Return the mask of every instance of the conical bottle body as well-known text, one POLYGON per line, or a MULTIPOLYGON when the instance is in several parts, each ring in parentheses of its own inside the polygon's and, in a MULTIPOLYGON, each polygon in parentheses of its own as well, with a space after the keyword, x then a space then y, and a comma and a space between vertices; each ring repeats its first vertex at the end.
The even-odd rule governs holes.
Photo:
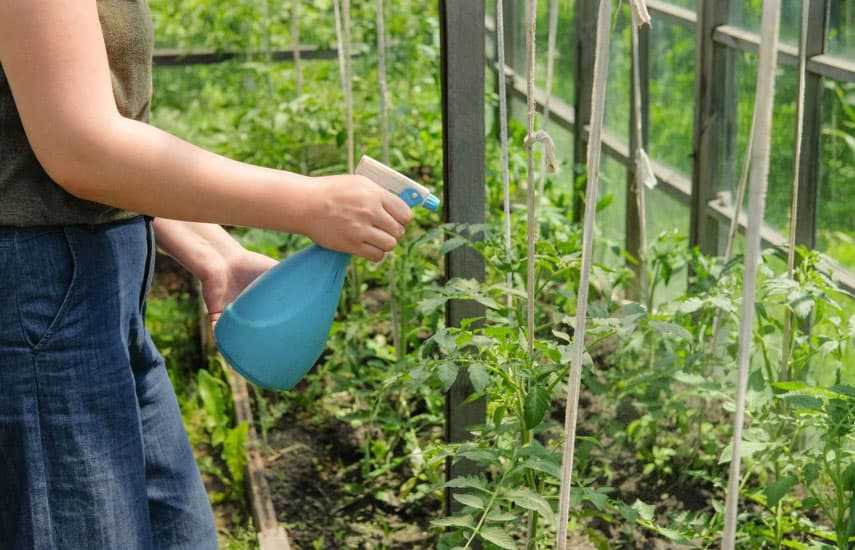
POLYGON ((233 303, 226 307, 214 331, 219 350, 233 368, 246 378, 259 386, 280 390, 289 389, 298 383, 313 366, 322 353, 336 312, 350 256, 313 245, 289 257, 254 281, 233 303))

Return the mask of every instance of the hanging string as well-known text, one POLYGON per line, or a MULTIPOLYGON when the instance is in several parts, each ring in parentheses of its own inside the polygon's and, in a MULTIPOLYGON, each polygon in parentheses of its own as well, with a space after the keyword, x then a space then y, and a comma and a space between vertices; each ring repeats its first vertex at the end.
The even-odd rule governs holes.
MULTIPOLYGON (((798 217, 802 145, 803 137, 805 101, 807 42, 810 8, 810 0, 802 0, 800 49, 799 54, 799 77, 797 97, 797 122, 795 146, 794 176, 791 201, 787 267, 788 279, 794 279, 795 260, 796 230, 798 217)), ((785 319, 783 335, 782 372, 782 378, 786 380, 791 377, 790 366, 789 367, 792 341, 793 323, 792 313, 788 308, 785 313, 785 319)))
POLYGON ((537 233, 537 210, 534 159, 534 144, 541 143, 544 148, 545 169, 554 172, 557 167, 554 150, 554 142, 544 129, 534 132, 536 108, 534 90, 535 72, 537 0, 528 0, 527 5, 528 28, 526 40, 527 50, 527 101, 528 111, 527 115, 528 129, 524 144, 527 150, 527 311, 528 353, 533 358, 534 346, 535 295, 535 248, 537 233))
POLYGON ((383 162, 388 165, 390 161, 389 130, 389 100, 386 71, 386 47, 384 13, 384 0, 376 0, 376 22, 377 44, 378 68, 378 77, 380 97, 380 119, 382 142, 382 148, 383 162))
MULTIPOLYGON (((728 231, 723 257, 725 265, 731 260, 733 255, 733 249, 737 232, 739 226, 739 222, 747 188, 754 146, 756 112, 752 117, 749 140, 747 145, 746 156, 736 193, 736 197, 733 201, 733 211, 728 231)), ((717 349, 721 331, 722 313, 722 309, 717 309, 714 318, 712 328, 712 338, 710 346, 710 353, 714 353, 717 349)))
MULTIPOLYGON (((550 107, 553 87, 554 71, 556 48, 556 40, 559 8, 558 4, 558 0, 550 0, 549 9, 547 60, 545 90, 545 97, 543 109, 543 118, 542 127, 546 129, 549 122, 551 111, 550 107)), ((541 160, 537 198, 537 206, 539 207, 544 191, 547 169, 546 163, 548 158, 544 155, 541 160)), ((555 172, 558 167, 554 167, 550 172, 555 172)))
MULTIPOLYGON (((506 82, 506 63, 504 37, 504 27, 503 0, 496 0, 496 28, 498 67, 497 73, 499 97, 499 121, 500 125, 501 167, 503 194, 504 220, 503 218, 505 251, 509 260, 512 254, 511 219, 510 201, 508 123, 507 91, 506 82)), ((509 271, 506 276, 506 283, 509 290, 513 287, 513 274, 509 271)), ((506 297, 509 310, 513 305, 513 296, 509 291, 506 297)))
MULTIPOLYGON (((376 22, 379 96, 380 106, 380 129, 382 144, 382 158, 384 163, 389 165, 390 161, 389 128, 389 109, 388 90, 386 70, 386 46, 384 8, 384 0, 376 0, 376 22)), ((396 291, 397 277, 397 262, 394 260, 388 272, 390 295, 389 303, 390 307, 393 344, 398 360, 402 359, 406 348, 404 340, 403 329, 401 322, 402 317, 396 291)))
MULTIPOLYGON (((638 213, 638 232, 639 236, 638 265, 638 284, 642 294, 647 287, 646 257, 647 241, 646 206, 645 186, 653 187, 656 183, 656 179, 651 169, 649 160, 643 148, 644 144, 643 139, 643 116, 641 90, 641 73, 639 37, 639 25, 650 24, 650 17, 644 18, 636 15, 636 10, 633 9, 632 43, 633 107, 634 125, 633 129, 636 146, 634 164, 633 190, 635 194, 638 213)), ((649 306, 652 308, 652 296, 649 306)))
POLYGON ((723 550, 734 550, 738 510, 742 438, 755 310, 755 287, 761 248, 760 233, 764 216, 770 158, 770 150, 777 56, 781 9, 780 0, 764 0, 761 24, 761 42, 759 47, 756 91, 755 96, 755 123, 754 132, 755 146, 751 163, 748 220, 746 233, 742 307, 739 339, 738 376, 731 458, 725 510, 725 526, 721 546, 723 550))
POLYGON ((602 145, 602 133, 608 72, 610 33, 611 0, 601 0, 598 13, 596 43, 594 53, 594 70, 592 88, 592 111, 587 156, 587 178, 584 219, 582 260, 579 286, 577 296, 576 322, 572 360, 567 385, 567 393, 565 409, 565 439, 563 447, 562 470, 556 547, 560 550, 566 550, 568 522, 577 419, 586 326, 588 292, 593 249, 594 227, 599 179, 599 169, 602 145))
POLYGON ((350 5, 350 0, 333 0, 334 14, 335 20, 341 83, 345 101, 345 117, 347 137, 347 151, 348 173, 354 173, 354 146, 353 111, 351 68, 350 5))
POLYGON ((294 69, 295 73, 295 92, 297 97, 302 96, 303 80, 302 67, 301 62, 300 39, 300 6, 301 0, 292 0, 292 5, 293 9, 290 28, 291 32, 294 69))
MULTIPOLYGON (((537 221, 536 217, 534 151, 530 144, 527 148, 527 339, 529 356, 533 358, 534 345, 535 289, 535 259, 536 225, 537 221)), ((535 114, 534 79, 535 71, 535 58, 536 48, 535 39, 537 12, 537 0, 527 0, 527 33, 526 40, 527 62, 527 139, 534 134, 535 114)))

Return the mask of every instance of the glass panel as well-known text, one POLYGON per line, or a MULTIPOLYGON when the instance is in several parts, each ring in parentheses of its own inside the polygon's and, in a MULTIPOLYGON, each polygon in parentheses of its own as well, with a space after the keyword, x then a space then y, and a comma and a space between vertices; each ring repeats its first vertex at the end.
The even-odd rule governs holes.
POLYGON ((818 191, 817 248, 828 254, 855 273, 855 203, 851 200, 855 193, 855 84, 831 82, 826 86, 823 109, 824 114, 820 171, 820 186, 818 191))
MULTIPOLYGON (((791 67, 784 67, 779 69, 776 81, 776 92, 773 120, 769 179, 765 221, 782 234, 787 234, 793 177, 795 118, 795 100, 797 83, 796 70, 791 67)), ((730 173, 729 180, 722 181, 722 189, 735 193, 742 170, 750 132, 756 84, 757 55, 746 52, 737 52, 735 70, 737 91, 736 101, 737 146, 734 165, 724 173, 730 173)))
POLYGON ((686 8, 693 9, 691 10, 696 11, 697 5, 697 0, 666 0, 671 4, 686 8))
MULTIPOLYGON (((575 1, 558 1, 558 9, 559 15, 556 36, 556 53, 555 58, 553 88, 552 93, 568 104, 572 105, 574 100, 575 48, 576 33, 575 8, 575 1)), ((538 5, 537 38, 536 37, 537 55, 536 82, 539 87, 545 88, 547 69, 548 36, 549 24, 549 0, 542 0, 538 5)))
POLYGON ((850 59, 855 58, 855 3, 850 0, 829 0, 830 8, 830 15, 826 51, 832 54, 841 56, 850 59))
MULTIPOLYGON (((688 247, 689 208, 678 201, 663 191, 656 189, 646 192, 647 230, 647 241, 649 249, 662 235, 661 242, 656 245, 664 248, 667 244, 682 248, 688 247), (675 241, 671 235, 666 236, 662 233, 676 231, 687 240, 675 241)), ((667 285, 663 284, 656 285, 655 304, 673 300, 686 291, 687 283, 687 274, 685 270, 674 275, 667 285)))
POLYGON ((676 168, 685 174, 690 174, 692 170, 695 67, 695 36, 693 31, 682 26, 660 21, 652 27, 649 58, 650 68, 650 105, 649 152, 652 157, 676 168))
POLYGON ((605 116, 605 125, 608 130, 624 139, 628 136, 629 126, 631 50, 631 27, 632 21, 628 5, 624 5, 613 16, 614 21, 611 37, 609 67, 605 116))
POLYGON ((602 160, 599 196, 599 201, 608 200, 609 204, 597 214, 596 225, 596 239, 594 245, 594 261, 613 266, 624 265, 624 260, 620 253, 625 247, 626 213, 626 170, 624 166, 607 155, 603 155, 602 160))
MULTIPOLYGON (((762 0, 730 0, 729 23, 759 33, 762 13, 762 0)), ((801 0, 790 0, 781 3, 781 27, 780 32, 781 40, 793 44, 798 44, 800 34, 801 0)))

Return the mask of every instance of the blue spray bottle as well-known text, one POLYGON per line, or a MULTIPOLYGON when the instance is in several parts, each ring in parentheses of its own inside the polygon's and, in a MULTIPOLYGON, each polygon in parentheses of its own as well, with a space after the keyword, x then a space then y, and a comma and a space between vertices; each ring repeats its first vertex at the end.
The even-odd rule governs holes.
MULTIPOLYGON (((219 350, 233 368, 250 381, 265 388, 284 390, 294 387, 317 361, 323 351, 335 314, 351 255, 314 245, 289 257, 260 277, 245 289, 234 302, 226 307, 215 328, 215 336, 219 350)), ((396 194, 412 208, 420 205, 433 211, 438 209, 440 202, 428 189, 373 159, 363 156, 355 172, 396 194)))

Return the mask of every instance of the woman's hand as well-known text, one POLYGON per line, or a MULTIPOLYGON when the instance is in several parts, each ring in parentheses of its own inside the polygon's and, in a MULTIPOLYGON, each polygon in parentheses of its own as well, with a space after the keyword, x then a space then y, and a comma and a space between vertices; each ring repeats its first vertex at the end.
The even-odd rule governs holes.
POLYGON ((175 259, 202 282, 202 292, 212 326, 220 316, 224 308, 233 301, 250 283, 278 262, 264 255, 248 251, 221 227, 217 225, 179 221, 162 218, 157 218, 153 222, 158 246, 175 259))
POLYGON ((363 176, 349 175, 318 177, 310 200, 309 211, 304 233, 315 242, 327 248, 360 256, 378 262, 397 245, 398 240, 404 235, 405 227, 412 219, 412 212, 403 200, 363 176))
POLYGON ((203 298, 207 309, 210 323, 213 328, 226 306, 235 300, 240 293, 253 281, 272 267, 278 263, 274 260, 266 256, 241 248, 228 257, 223 257, 210 261, 200 277, 203 298))

